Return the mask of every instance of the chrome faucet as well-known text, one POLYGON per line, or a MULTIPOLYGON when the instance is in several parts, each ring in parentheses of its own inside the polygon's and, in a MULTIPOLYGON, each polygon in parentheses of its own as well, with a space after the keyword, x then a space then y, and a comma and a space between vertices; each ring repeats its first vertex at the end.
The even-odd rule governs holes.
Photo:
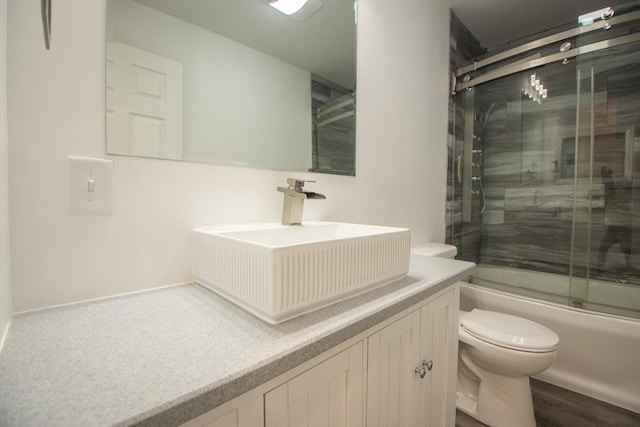
POLYGON ((283 209, 282 214, 282 225, 300 225, 302 221, 302 217, 304 202, 305 199, 327 199, 324 195, 318 193, 305 191, 303 189, 305 182, 314 182, 316 181, 303 180, 292 178, 287 178, 288 187, 277 187, 277 190, 284 193, 283 209))

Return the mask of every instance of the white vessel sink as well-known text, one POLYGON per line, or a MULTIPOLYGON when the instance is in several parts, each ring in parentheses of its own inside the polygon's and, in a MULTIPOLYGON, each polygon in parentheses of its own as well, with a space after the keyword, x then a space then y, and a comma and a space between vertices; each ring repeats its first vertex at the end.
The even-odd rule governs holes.
POLYGON ((194 232, 194 272, 195 280, 267 322, 275 324, 389 283, 407 274, 409 268, 410 234, 409 229, 328 222, 307 222, 297 226, 285 226, 278 224, 241 225, 197 228, 194 232))

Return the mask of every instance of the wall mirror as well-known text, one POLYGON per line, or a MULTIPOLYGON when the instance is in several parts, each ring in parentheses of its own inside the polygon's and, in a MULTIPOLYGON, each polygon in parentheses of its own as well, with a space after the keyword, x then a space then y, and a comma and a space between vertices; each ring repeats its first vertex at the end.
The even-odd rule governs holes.
POLYGON ((267 0, 108 0, 106 33, 107 153, 113 154, 273 169, 355 175, 356 8, 353 0, 312 0, 295 15, 286 15, 272 7, 267 0))

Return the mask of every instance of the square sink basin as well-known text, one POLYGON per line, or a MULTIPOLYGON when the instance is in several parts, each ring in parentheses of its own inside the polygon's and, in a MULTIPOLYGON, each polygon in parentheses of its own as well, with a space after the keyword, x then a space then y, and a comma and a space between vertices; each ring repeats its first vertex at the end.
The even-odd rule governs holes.
POLYGON ((302 225, 288 226, 277 224, 238 225, 198 228, 194 230, 194 260, 193 269, 195 281, 233 302, 268 323, 276 324, 389 283, 406 275, 409 268, 410 246, 410 230, 401 228, 329 222, 307 222, 302 225))

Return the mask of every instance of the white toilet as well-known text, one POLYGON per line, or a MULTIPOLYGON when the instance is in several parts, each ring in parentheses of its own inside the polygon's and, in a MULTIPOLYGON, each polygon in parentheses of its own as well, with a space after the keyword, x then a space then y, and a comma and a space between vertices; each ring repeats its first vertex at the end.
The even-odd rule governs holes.
MULTIPOLYGON (((457 408, 474 418, 492 427, 536 427, 529 377, 540 373, 547 369, 554 361, 559 342, 558 336, 551 330, 534 322, 511 315, 489 311, 474 309, 469 312, 460 311, 459 334, 458 386, 457 408)), ((439 244, 430 244, 413 248, 411 253, 452 258, 456 255, 455 247, 439 244)))
POLYGON ((459 339, 458 391, 457 408, 485 424, 494 427, 511 426, 536 427, 529 377, 540 373, 547 369, 554 361, 559 341, 558 336, 551 330, 534 322, 511 315, 489 311, 474 309, 470 312, 460 312, 459 339))

